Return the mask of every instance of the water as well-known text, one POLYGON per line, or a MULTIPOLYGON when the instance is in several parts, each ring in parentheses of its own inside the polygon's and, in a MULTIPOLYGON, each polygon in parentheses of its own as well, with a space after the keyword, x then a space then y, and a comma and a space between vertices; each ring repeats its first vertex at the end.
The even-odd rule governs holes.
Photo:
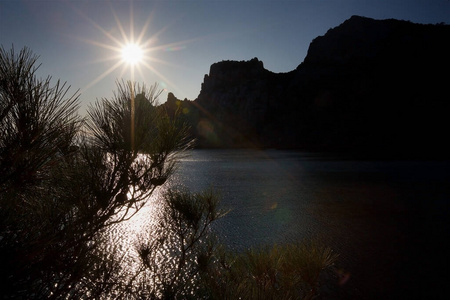
POLYGON ((322 299, 439 299, 446 292, 449 279, 449 257, 450 249, 446 241, 449 232, 450 162, 442 161, 360 161, 324 155, 290 151, 210 150, 194 150, 181 160, 173 177, 165 185, 155 192, 147 207, 126 224, 128 233, 122 235, 130 252, 134 252, 133 240, 136 235, 142 234, 143 228, 156 221, 158 198, 164 190, 170 187, 183 186, 195 192, 211 188, 218 192, 222 200, 221 208, 230 212, 213 225, 223 243, 236 250, 279 243, 295 242, 316 237, 341 255, 332 273, 328 274, 328 283, 321 292, 322 299), (351 279, 343 286, 338 284, 338 273, 349 275, 351 279))
POLYGON ((315 168, 320 166, 310 164, 308 156, 292 152, 265 151, 261 152, 241 150, 237 151, 215 150, 198 150, 192 152, 190 156, 182 161, 173 182, 182 184, 195 191, 212 188, 218 192, 222 199, 222 206, 224 210, 230 210, 227 216, 217 222, 216 227, 225 243, 239 249, 262 244, 267 244, 301 238, 308 236, 315 222, 308 210, 314 194, 313 186, 317 185, 317 181, 311 176, 309 168, 315 168))
POLYGON ((195 150, 181 160, 177 171, 168 186, 184 185, 194 192, 212 188, 221 194, 223 208, 231 211, 225 217, 217 222, 214 227, 224 243, 237 250, 255 246, 291 242, 313 237, 318 237, 342 255, 335 270, 351 275, 349 282, 346 286, 334 286, 329 288, 330 297, 373 299, 380 297, 395 299, 407 296, 439 296, 448 279, 448 248, 444 242, 448 233, 450 163, 437 161, 357 161, 329 156, 287 151, 213 150, 195 150))

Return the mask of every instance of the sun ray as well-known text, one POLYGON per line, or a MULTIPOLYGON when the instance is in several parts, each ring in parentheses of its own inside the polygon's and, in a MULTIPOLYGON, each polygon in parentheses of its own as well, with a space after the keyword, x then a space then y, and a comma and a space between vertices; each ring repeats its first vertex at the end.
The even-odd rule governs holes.
MULTIPOLYGON (((146 32, 147 32, 149 26, 152 18, 153 16, 153 11, 147 19, 136 41, 137 43, 141 44, 146 32)), ((146 44, 146 43, 144 43, 143 45, 145 48, 146 44)))
MULTIPOLYGON (((114 61, 120 60, 121 57, 119 53, 117 55, 111 56, 106 57, 98 58, 89 62, 89 63, 93 64, 109 62, 114 61)), ((113 50, 116 51, 118 50, 113 50)))
POLYGON ((134 38, 134 16, 133 1, 131 1, 130 4, 130 36, 131 40, 130 41, 131 43, 135 43, 134 38))
POLYGON ((141 64, 145 66, 148 69, 154 73, 164 81, 170 85, 175 87, 175 84, 165 76, 161 73, 155 68, 149 64, 145 61, 144 60, 141 64))
POLYGON ((91 40, 87 39, 79 38, 79 40, 92 45, 104 48, 105 49, 116 51, 117 51, 118 47, 113 45, 108 44, 93 40, 91 40))
POLYGON ((107 37, 112 41, 116 43, 119 47, 122 43, 110 33, 104 29, 99 25, 91 19, 89 18, 87 19, 99 30, 107 37))
POLYGON ((192 43, 199 40, 199 38, 193 38, 195 39, 190 39, 182 41, 165 44, 160 45, 149 48, 150 51, 154 51, 165 50, 168 48, 177 47, 182 47, 182 46, 186 47, 186 44, 192 43))
POLYGON ((162 60, 152 56, 146 56, 145 61, 159 63, 157 64, 164 65, 174 67, 180 67, 179 65, 171 63, 165 60, 162 60))
POLYGON ((124 22, 114 9, 113 5, 110 3, 113 20, 116 26, 115 30, 108 31, 78 9, 78 13, 98 30, 107 39, 100 39, 96 40, 88 39, 79 39, 82 41, 91 45, 107 50, 110 54, 101 55, 102 57, 89 63, 103 63, 109 61, 117 61, 113 65, 89 82, 82 90, 83 92, 90 88, 121 67, 120 73, 116 74, 122 77, 128 77, 133 81, 137 78, 144 79, 148 79, 149 73, 165 85, 178 92, 179 90, 175 84, 156 66, 163 65, 178 68, 182 66, 157 58, 157 52, 164 52, 181 51, 187 47, 186 45, 199 40, 199 38, 190 39, 176 42, 162 44, 158 44, 159 37, 165 33, 170 26, 166 25, 158 30, 154 30, 151 26, 154 14, 154 11, 147 17, 143 26, 136 30, 134 6, 130 2, 129 21, 129 28, 124 26, 124 22), (128 59, 124 59, 124 52, 128 51, 126 47, 134 43, 136 48, 140 48, 137 55, 141 58, 131 57, 128 59))
POLYGON ((107 70, 98 76, 91 82, 85 87, 80 91, 81 93, 88 89, 97 83, 105 77, 121 66, 124 63, 121 61, 119 61, 107 70))
POLYGON ((90 18, 83 12, 79 9, 77 8, 73 5, 71 5, 71 8, 79 15, 84 19, 91 24, 97 29, 105 36, 107 37, 112 41, 118 46, 120 46, 122 43, 117 39, 114 36, 99 25, 92 19, 90 18))
POLYGON ((137 68, 137 70, 138 72, 141 77, 141 78, 145 78, 145 76, 141 68, 140 67, 139 65, 137 68))
MULTIPOLYGON (((121 34, 123 39, 125 40, 125 44, 131 43, 127 36, 123 27, 116 13, 111 6, 111 9, 113 16, 121 34)), ((122 42, 121 44, 123 44, 122 42)))

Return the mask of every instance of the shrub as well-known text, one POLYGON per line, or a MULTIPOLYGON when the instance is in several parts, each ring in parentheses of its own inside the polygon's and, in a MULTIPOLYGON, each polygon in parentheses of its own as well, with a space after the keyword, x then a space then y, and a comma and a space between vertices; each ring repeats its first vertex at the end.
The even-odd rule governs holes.
POLYGON ((214 261, 214 266, 209 268, 206 272, 202 273, 203 283, 209 297, 213 299, 233 299, 237 298, 246 299, 311 299, 317 296, 319 283, 319 276, 323 270, 331 267, 337 258, 330 248, 326 247, 315 241, 278 245, 261 249, 250 249, 243 253, 235 253, 224 250, 218 251, 214 261))
POLYGON ((65 99, 69 88, 59 82, 52 86, 50 77, 43 80, 36 78, 36 58, 26 47, 17 54, 13 48, 9 53, 1 47, 0 54, 0 274, 1 293, 4 298, 95 298, 113 287, 121 288, 121 281, 112 270, 117 269, 117 255, 113 252, 105 252, 105 237, 110 227, 129 218, 142 208, 149 196, 157 186, 162 185, 172 173, 177 154, 188 146, 189 142, 185 137, 186 129, 174 120, 168 118, 163 111, 154 106, 158 94, 156 85, 149 89, 132 84, 118 83, 118 91, 112 99, 105 99, 90 108, 85 121, 76 114, 78 98, 76 94, 65 99), (130 124, 132 112, 130 103, 133 91, 137 91, 134 124, 130 124), (134 136, 129 130, 134 127, 134 136))

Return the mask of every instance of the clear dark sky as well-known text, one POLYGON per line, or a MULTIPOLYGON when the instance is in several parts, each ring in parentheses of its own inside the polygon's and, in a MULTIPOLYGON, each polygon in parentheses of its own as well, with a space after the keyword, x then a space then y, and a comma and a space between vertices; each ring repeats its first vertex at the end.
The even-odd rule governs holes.
POLYGON ((82 0, 73 1, 55 0, 0 0, 0 44, 9 51, 12 44, 17 51, 26 45, 39 57, 42 64, 39 75, 43 77, 50 75, 71 85, 73 91, 80 88, 83 112, 87 104, 103 97, 111 97, 117 79, 129 80, 132 75, 130 66, 123 63, 120 52, 123 45, 134 40, 144 48, 144 59, 134 69, 134 80, 150 85, 156 82, 166 90, 159 101, 164 102, 168 92, 172 92, 179 98, 195 99, 199 94, 204 75, 208 73, 211 64, 223 60, 248 60, 256 56, 263 61, 266 69, 275 72, 286 72, 294 69, 304 60, 311 40, 354 15, 359 15, 379 19, 395 18, 420 23, 450 23, 450 0, 294 0, 290 1, 264 0, 241 0, 237 1, 217 0, 120 1, 82 0))

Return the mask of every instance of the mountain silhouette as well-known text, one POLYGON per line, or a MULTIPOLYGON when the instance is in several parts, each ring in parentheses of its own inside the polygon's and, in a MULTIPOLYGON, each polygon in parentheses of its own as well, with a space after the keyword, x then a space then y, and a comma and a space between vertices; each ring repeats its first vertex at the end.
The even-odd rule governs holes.
POLYGON ((213 64, 204 79, 199 96, 193 101, 180 101, 171 92, 164 106, 170 111, 181 108, 183 118, 191 125, 193 135, 197 140, 197 147, 238 148, 271 148, 337 152, 365 157, 426 158, 448 158, 450 147, 446 141, 447 131, 450 126, 449 110, 450 106, 448 82, 450 66, 450 42, 450 26, 442 24, 418 24, 394 19, 378 20, 358 16, 354 16, 312 41, 304 60, 296 69, 286 73, 275 73, 265 69, 262 61, 256 58, 246 61, 224 61, 213 64))

